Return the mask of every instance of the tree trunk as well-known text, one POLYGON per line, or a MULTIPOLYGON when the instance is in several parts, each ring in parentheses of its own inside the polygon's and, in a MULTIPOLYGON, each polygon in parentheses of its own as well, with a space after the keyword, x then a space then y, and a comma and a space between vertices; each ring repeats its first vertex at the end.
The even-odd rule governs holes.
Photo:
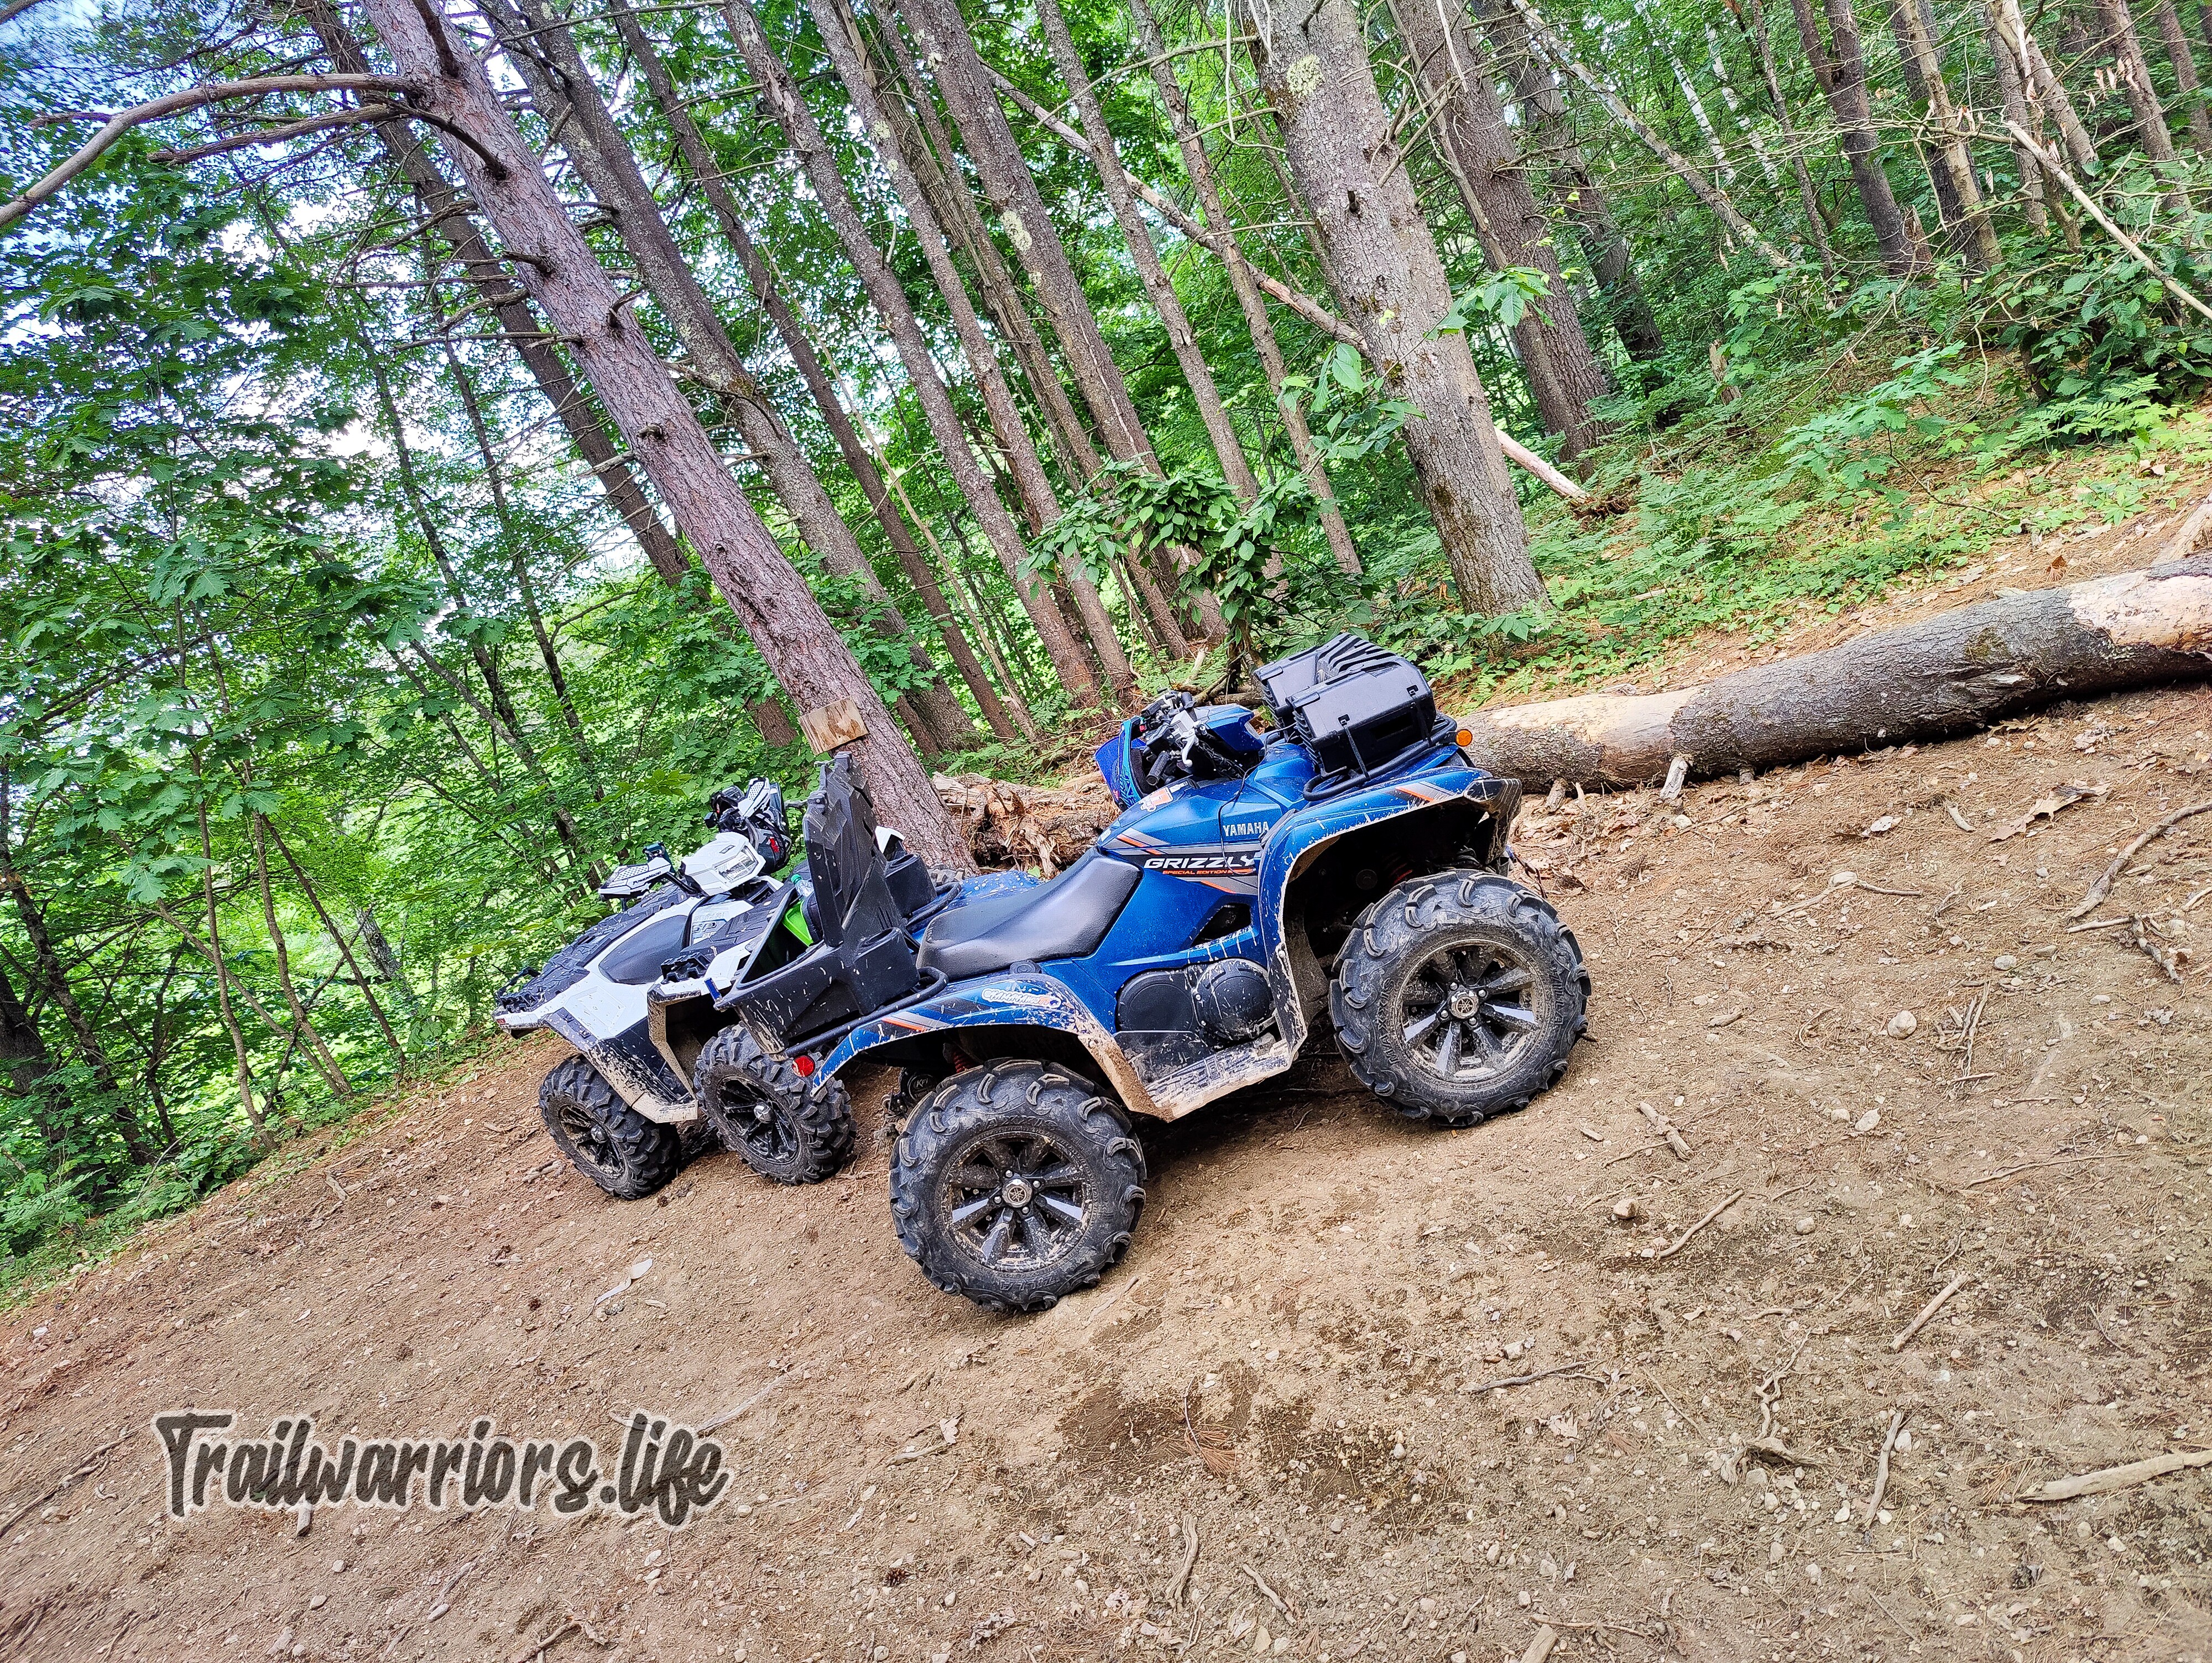
POLYGON ((305 1040, 325 1081, 342 1100, 351 1096, 353 1087, 312 1023, 292 978, 289 952, 276 913, 268 870, 264 816, 252 814, 250 830, 258 892, 280 988, 293 1017, 295 1032, 305 1040))
POLYGON ((2190 44, 2173 0, 2154 0, 2155 20, 2174 74, 2179 99, 2186 106, 2191 146, 2201 155, 2212 155, 2212 112, 2208 112, 2198 96, 2201 85, 2190 44))
POLYGON ((879 634, 915 648, 907 626, 806 457, 738 354, 727 331, 668 227, 623 134, 613 119, 568 27, 549 23, 541 0, 487 0, 487 15, 501 24, 507 54, 547 121, 562 120, 562 143, 599 204, 610 210, 653 300, 684 342, 692 370, 719 398, 800 535, 832 573, 856 583, 869 622, 879 634))
POLYGON ((1662 355, 1665 346, 1633 266, 1632 253, 1578 141, 1563 90, 1530 39, 1526 23, 1507 0, 1474 0, 1474 8, 1511 82, 1530 140, 1524 143, 1524 155, 1547 159, 1553 191, 1577 230, 1625 351, 1637 361, 1651 361, 1662 355))
POLYGON ((1541 21, 1527 0, 1509 0, 1536 41, 1570 74, 1601 100, 1609 113, 1659 159, 1722 222, 1726 230, 1779 270, 1787 270, 1790 261, 1735 205, 1723 189, 1680 154, 1615 91, 1573 52, 1568 42, 1541 21))
MULTIPOLYGON (((602 423, 518 287, 462 208, 462 198, 438 167, 416 130, 402 120, 373 124, 386 156, 410 185, 435 234, 452 248, 471 283, 492 307, 503 335, 521 359, 609 501, 627 524, 652 565, 668 587, 679 587, 690 561, 663 525, 602 423)), ((368 58, 329 0, 301 0, 303 15, 341 72, 368 74, 368 58)))
MULTIPOLYGON (((1286 385, 1288 369, 1266 302, 1240 246, 1185 93, 1147 0, 1129 0, 1130 16, 1136 26, 1138 47, 1150 64, 1207 228, 1219 239, 1218 252, 1243 317, 1300 470, 1319 504, 1323 532, 1339 570, 1358 577, 1363 569, 1358 550, 1334 496, 1324 460, 1296 393, 1286 385)), ((1180 646, 1168 644, 1167 651, 1179 655, 1180 646)))
MULTIPOLYGON (((799 84, 773 48, 753 12, 738 0, 728 0, 723 9, 727 26, 769 111, 799 162, 815 197, 888 330, 941 455, 1027 609, 1063 684, 1079 705, 1099 701, 1097 683, 1042 585, 1022 573, 1026 552, 1018 530, 981 468, 906 293, 869 234, 799 84)), ((889 167, 911 225, 955 312, 955 324, 1001 443, 1007 446, 1023 499, 1056 516, 1058 506, 1017 406, 955 270, 933 214, 891 147, 880 142, 889 127, 841 7, 820 8, 817 21, 860 124, 889 167)), ((1122 697, 1133 680, 1124 656, 1114 692, 1122 697)))
POLYGON ((1086 481, 1097 472, 1103 462, 1040 334, 1022 302, 1020 284, 1006 264, 959 169, 957 152, 939 116, 934 96, 893 18, 879 16, 873 37, 846 5, 839 7, 866 66, 901 154, 938 218, 941 234, 969 258, 985 310, 1013 354, 1041 413, 1061 466, 1069 478, 1086 481), (888 57, 892 70, 880 80, 875 78, 878 56, 888 57), (890 89, 893 81, 906 88, 904 100, 890 89))
POLYGON ((1631 0, 1634 14, 1644 24, 1650 46, 1663 55, 1677 90, 1681 94, 1693 121, 1713 157, 1716 179, 1723 185, 1732 182, 1733 172, 1711 120, 1691 76, 1674 49, 1671 34, 1653 15, 1650 0, 1631 0))
POLYGON ((1042 27, 1083 130, 1090 142, 1091 159, 1142 283, 1157 312, 1231 493, 1248 507, 1258 500, 1259 488, 1211 370, 1198 346, 1194 332, 1152 242, 1089 74, 1058 0, 1036 0, 1042 27))
MULTIPOLYGON (((664 62, 628 3, 617 3, 614 20, 721 232, 743 267, 757 299, 768 314, 908 580, 927 610, 952 660, 993 730, 1002 740, 1014 739, 1014 729, 884 484, 874 460, 858 434, 809 336, 786 300, 769 260, 754 240, 720 167, 664 62)), ((917 690, 927 719, 948 750, 971 750, 979 741, 972 725, 945 686, 933 684, 917 690)))
POLYGON ((1827 100, 1839 131, 1839 140, 1865 213, 1887 270, 1895 276, 1911 276, 1925 268, 1926 254, 1901 212, 1881 162, 1867 88, 1864 55, 1850 0, 1824 0, 1836 41, 1832 56, 1823 39, 1811 0, 1792 0, 1794 14, 1813 76, 1827 100))
POLYGON ((14 1095, 28 1097, 40 1080, 52 1071, 54 1063, 38 1028, 9 980, 3 967, 0 967, 0 1065, 8 1071, 9 1089, 14 1095))
POLYGON ((275 1138, 255 1101, 252 1076, 244 1035, 230 999, 230 973, 223 957, 213 877, 214 862, 210 832, 204 796, 205 781, 202 776, 203 801, 198 805, 198 823, 203 850, 201 888, 209 935, 207 944, 197 944, 210 959, 216 974, 218 1011, 232 1046, 235 1069, 235 1083, 241 1108, 257 1140, 266 1148, 274 1148, 275 1138))
MULTIPOLYGON (((1971 259, 1973 252, 1966 210, 1938 133, 1935 157, 1931 159, 1920 127, 1917 125, 1905 135, 1931 186, 1946 247, 1971 259)), ((1913 28, 1918 19, 1918 6, 1911 0, 1886 0, 1887 17, 1899 51, 1899 64, 1909 95, 1925 111, 1929 125, 1936 125, 1929 78, 1912 43, 1913 28)))
POLYGON ((1417 415, 1401 434, 1465 606, 1493 616, 1544 601, 1488 402, 1463 332, 1435 333, 1454 302, 1448 279, 1418 205, 1374 82, 1356 0, 1322 0, 1297 27, 1284 20, 1263 29, 1251 48, 1266 94, 1279 124, 1290 170, 1311 212, 1334 289, 1355 307, 1353 319, 1392 391, 1413 404, 1417 415))
POLYGON ((2115 71, 2130 108, 2142 149, 2154 163, 2175 160, 2174 146, 2126 0, 2095 0, 2103 41, 2114 53, 2115 71))
POLYGON ((407 1053, 371 987, 369 979, 352 951, 350 944, 325 907, 316 888, 273 822, 265 822, 279 853, 360 990, 370 1012, 396 1060, 404 1065, 407 1053))
POLYGON ((2015 60, 2021 67, 2031 107, 2039 106, 2057 123, 2072 162, 2086 172, 2094 172, 2098 165, 2094 145, 2065 90, 2033 33, 2027 28, 2018 0, 1995 0, 1996 17, 2004 39, 2012 48, 2015 60))
POLYGON ((503 247, 519 258, 520 281, 552 325, 570 341, 578 361, 774 674, 804 708, 852 699, 868 732, 850 749, 883 817, 898 824, 924 860, 966 871, 971 864, 964 841, 937 800, 918 758, 898 737, 889 712, 831 622, 737 486, 726 463, 639 328, 622 317, 622 296, 593 258, 471 52, 455 49, 451 27, 428 0, 420 10, 401 0, 365 0, 385 47, 426 90, 426 107, 483 148, 453 143, 454 159, 503 247))
MULTIPOLYGON (((2004 114, 2008 120, 2031 133, 2040 134, 2043 126, 2028 97, 2022 67, 2011 46, 2007 42, 1994 5, 1984 3, 1981 9, 1984 33, 2004 114)), ((2044 180, 2040 167, 2026 150, 2015 143, 2013 148, 2021 181, 2023 215, 2033 230, 2041 234, 2048 231, 2050 220, 2045 200, 2044 180)))
POLYGON ((1413 61, 1414 78, 1433 114, 1431 131, 1462 197, 1486 259, 1494 270, 1526 267, 1544 274, 1547 294, 1524 313, 1513 331, 1525 364, 1540 363, 1544 372, 1529 378, 1545 429, 1562 437, 1564 453, 1571 459, 1605 436, 1607 430, 1590 412, 1590 401, 1608 391, 1609 379, 1583 331, 1551 235, 1551 227, 1528 185, 1486 53, 1460 0, 1392 0, 1393 15, 1413 61))
MULTIPOLYGON (((908 0, 901 13, 931 62, 939 91, 990 201, 998 211, 1110 455, 1160 472, 1157 457, 1014 134, 954 0, 908 0)), ((1195 603, 1204 628, 1218 640, 1227 634, 1217 602, 1201 593, 1195 603)), ((1177 570, 1186 572, 1195 563, 1195 552, 1178 547, 1170 552, 1177 570)))
POLYGON ((1760 69, 1762 81, 1790 161, 1810 236, 1825 277, 1832 279, 1835 274, 1835 260, 1802 141, 1790 116, 1788 101, 1783 89, 1761 0, 1749 0, 1747 13, 1736 13, 1738 24, 1751 39, 1760 69))
POLYGON ((1934 177, 1948 185, 1946 210, 1958 231, 1962 251, 1972 269, 1983 272, 1993 269, 2000 258, 1999 243, 1974 176, 1966 126, 1952 101, 1934 42, 1923 0, 1889 0, 1893 23, 1911 92, 1926 106, 1934 127, 1939 166, 1934 177))
POLYGON ((1480 766, 1536 784, 1563 779, 1588 785, 1632 786, 1659 777, 1680 756, 1698 776, 1768 768, 1820 755, 1942 738, 2041 705, 2138 686, 2203 679, 2212 637, 2212 555, 2201 555, 2139 571, 1974 604, 1820 652, 1741 671, 1705 687, 1642 696, 1589 696, 1488 711, 1468 719, 1476 737, 1468 752, 1480 766))

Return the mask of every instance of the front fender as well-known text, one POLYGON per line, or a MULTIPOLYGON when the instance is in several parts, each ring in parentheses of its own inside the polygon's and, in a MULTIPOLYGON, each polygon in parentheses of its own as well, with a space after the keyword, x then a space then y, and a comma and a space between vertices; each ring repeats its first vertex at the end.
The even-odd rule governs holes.
POLYGON ((1036 972, 1005 973, 963 983, 929 1000, 866 1022, 839 1042, 819 1065, 821 1073, 834 1074, 874 1050, 932 1033, 981 1028, 1036 1027, 1070 1035, 1083 1047, 1130 1111, 1152 1115, 1159 1112, 1148 1089, 1113 1036, 1067 986, 1054 977, 1036 972))
POLYGON ((1286 929, 1286 899, 1291 883, 1329 847, 1349 834, 1385 820, 1429 813, 1444 806, 1468 804, 1485 809, 1503 822, 1510 816, 1522 792, 1519 781, 1464 766, 1422 773, 1419 777, 1371 787, 1294 810, 1278 823, 1262 847, 1258 869, 1255 925, 1267 951, 1280 1028, 1295 1055, 1309 1032, 1308 1011, 1317 1009, 1326 992, 1325 979, 1301 932, 1286 929))

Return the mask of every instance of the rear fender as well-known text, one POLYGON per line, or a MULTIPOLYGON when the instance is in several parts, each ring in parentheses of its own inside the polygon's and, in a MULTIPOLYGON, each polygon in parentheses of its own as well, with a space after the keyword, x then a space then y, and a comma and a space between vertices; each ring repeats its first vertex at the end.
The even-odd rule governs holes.
POLYGON ((900 1051, 913 1055, 917 1041, 935 1041, 966 1031, 982 1038, 981 1030, 1038 1029, 1067 1036, 1132 1112, 1157 1115, 1159 1108, 1113 1035, 1064 984, 1049 975, 1024 970, 969 981, 924 1003, 866 1022, 836 1045, 818 1067, 831 1075, 872 1053, 887 1061, 900 1051))
POLYGON ((1295 810, 1280 821, 1262 847, 1259 865, 1255 926, 1265 949, 1280 1030, 1295 1055, 1327 997, 1328 977, 1310 942, 1299 880, 1316 868, 1331 848, 1385 822, 1393 822, 1391 841, 1420 843, 1419 820, 1432 823, 1443 841, 1475 835, 1484 816, 1490 822, 1484 859, 1495 859, 1521 793, 1520 782, 1465 766, 1433 771, 1295 810))

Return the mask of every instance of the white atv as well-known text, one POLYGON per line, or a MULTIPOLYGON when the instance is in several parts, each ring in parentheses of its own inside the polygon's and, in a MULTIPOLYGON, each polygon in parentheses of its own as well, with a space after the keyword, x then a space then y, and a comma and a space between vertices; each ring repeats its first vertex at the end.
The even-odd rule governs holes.
POLYGON ((549 1028, 579 1053, 550 1070, 540 1089, 540 1108, 552 1139, 580 1172, 617 1199, 640 1199, 665 1187, 683 1163, 687 1141, 718 1143, 691 1089, 691 1065, 707 1038, 728 1023, 703 995, 663 1004, 651 998, 672 960, 688 961, 752 940, 771 922, 763 904, 779 891, 769 877, 788 862, 792 841, 782 792, 775 784, 757 779, 745 790, 715 792, 705 819, 716 835, 678 863, 659 844, 648 847, 646 861, 617 868, 599 891, 603 897, 629 903, 588 929, 538 969, 523 971, 497 994, 497 1025, 512 1033, 549 1028))
MULTIPOLYGON (((842 1093, 809 1092, 788 1059, 767 1054, 731 1014, 715 1009, 753 945, 781 913, 798 941, 811 942, 819 932, 811 882, 804 877, 788 887, 769 881, 791 859, 793 838, 781 788, 757 779, 741 792, 726 788, 708 799, 709 842, 678 862, 659 844, 647 847, 647 860, 617 869, 599 894, 629 904, 593 926, 537 970, 525 970, 498 993, 496 1023, 509 1033, 548 1028, 579 1053, 550 1070, 540 1089, 540 1108, 553 1141, 583 1174, 617 1199, 641 1199, 668 1184, 690 1153, 729 1147, 763 1175, 783 1183, 817 1182, 839 1168, 850 1154, 854 1127, 842 1093)), ((894 830, 878 832, 892 893, 903 914, 921 918, 949 898, 894 830)))

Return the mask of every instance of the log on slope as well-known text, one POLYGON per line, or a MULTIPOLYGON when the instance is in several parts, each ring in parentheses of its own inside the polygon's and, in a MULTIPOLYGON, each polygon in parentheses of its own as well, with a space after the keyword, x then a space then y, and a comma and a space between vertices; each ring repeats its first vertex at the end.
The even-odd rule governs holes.
POLYGON ((2212 555, 2197 555, 2062 587, 2009 594, 1814 652, 1747 669, 1695 688, 1645 695, 1589 695, 1485 711, 1464 720, 1475 737, 1468 750, 1479 765, 1538 786, 1559 779, 1587 785, 1631 786, 1665 775, 1676 756, 1688 756, 1692 776, 1771 768, 1822 755, 1946 737, 2055 701, 2204 677, 2212 672, 2212 555))

